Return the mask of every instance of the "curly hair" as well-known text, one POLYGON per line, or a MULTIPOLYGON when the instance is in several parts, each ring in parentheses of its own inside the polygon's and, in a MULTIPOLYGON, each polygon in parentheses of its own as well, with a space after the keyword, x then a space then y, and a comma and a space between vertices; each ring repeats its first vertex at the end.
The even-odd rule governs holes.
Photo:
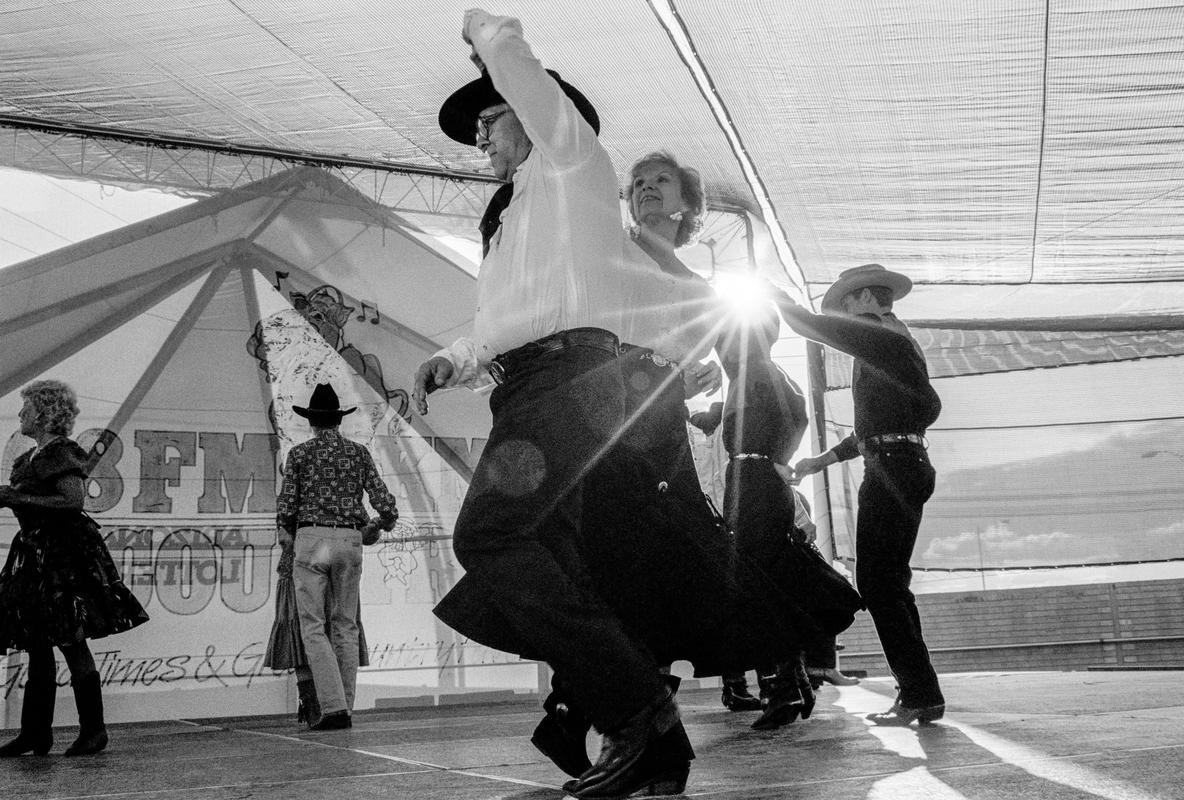
POLYGON ((75 420, 79 413, 76 394, 72 388, 63 382, 55 380, 39 380, 31 383, 20 390, 21 397, 28 401, 35 416, 36 425, 50 433, 67 436, 72 433, 75 420))
POLYGON ((703 182, 699 172, 693 168, 681 165, 674 156, 667 151, 659 150, 646 155, 634 163, 630 169, 630 176, 625 188, 625 196, 631 217, 635 223, 639 222, 636 218, 633 204, 634 182, 638 172, 644 166, 655 164, 664 165, 672 169, 677 175, 681 183, 682 199, 688 208, 679 223, 674 242, 676 248, 694 243, 702 229, 705 209, 705 192, 703 182))

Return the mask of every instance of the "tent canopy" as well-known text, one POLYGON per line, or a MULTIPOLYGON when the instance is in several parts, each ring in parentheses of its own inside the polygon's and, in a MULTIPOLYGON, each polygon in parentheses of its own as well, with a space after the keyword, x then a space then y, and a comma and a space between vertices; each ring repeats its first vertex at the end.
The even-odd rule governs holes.
MULTIPOLYGON (((760 0, 739 7, 710 0, 556 4, 522 0, 490 10, 518 15, 538 57, 585 91, 601 113, 604 140, 620 169, 655 147, 667 147, 702 171, 716 206, 748 208, 769 223, 785 274, 817 295, 843 268, 875 259, 928 285, 912 305, 922 317, 1021 316, 1080 315, 1057 289, 1065 283, 1094 287, 1069 297, 1093 315, 1120 294, 1124 313, 1179 314, 1184 308, 1184 188, 1184 52, 1184 3, 992 1, 967 7, 938 0, 902 4, 857 0, 792 5, 760 0)), ((227 187, 257 179, 263 154, 409 169, 422 190, 424 176, 481 177, 487 167, 478 151, 450 142, 435 125, 441 99, 474 74, 458 32, 466 3, 395 4, 356 0, 326 5, 254 0, 135 0, 115 5, 94 0, 28 0, 0 14, 0 124, 8 125, 4 164, 183 186, 227 187), (87 149, 66 131, 102 131, 170 142, 181 151, 87 149), (236 161, 215 160, 204 147, 230 149, 236 161)), ((482 201, 470 198, 440 211, 472 215, 482 201)))
MULTIPOLYGON (((719 220, 687 262, 706 275, 720 267, 777 273, 816 299, 843 269, 873 260, 911 276, 917 288, 900 307, 924 346, 947 409, 930 438, 944 477, 918 549, 935 563, 1030 564, 1045 545, 1079 533, 1081 562, 1122 560, 1102 547, 1117 525, 1148 542, 1135 557, 1177 557, 1180 494, 1156 508, 1131 500, 1173 484, 1184 449, 1180 378, 1184 339, 1184 0, 1042 0, 797 3, 654 0, 591 5, 520 0, 491 10, 519 16, 536 56, 586 93, 600 113, 603 140, 622 175, 636 157, 663 147, 702 172, 715 212, 746 212, 719 220), (1003 485, 1041 489, 1000 507, 1003 485)), ((117 5, 89 0, 24 0, 0 11, 0 165, 213 195, 228 211, 190 217, 175 211, 159 237, 148 222, 92 251, 84 244, 0 271, 0 321, 17 357, 7 368, 9 391, 100 319, 99 309, 143 309, 220 259, 246 258, 261 291, 283 271, 340 287, 355 314, 373 305, 411 343, 403 373, 432 345, 464 331, 472 304, 469 276, 447 253, 392 283, 383 270, 394 238, 431 230, 469 236, 493 186, 483 155, 446 138, 435 124, 440 101, 475 74, 458 32, 467 1, 419 4, 348 0, 329 5, 271 0, 131 0, 117 5), (326 198, 352 191, 349 215, 300 215, 304 190, 282 188, 297 175, 326 198), (335 182, 287 170, 301 162, 331 167, 335 182), (404 285, 449 297, 447 307, 428 307, 404 285), (128 259, 153 268, 132 278, 118 264, 128 259)), ((832 357, 823 381, 826 437, 832 441, 852 428, 844 364, 832 357)), ((840 473, 828 485, 839 549, 851 532, 855 474, 840 473)), ((245 272, 228 274, 215 299, 252 286, 245 272)))

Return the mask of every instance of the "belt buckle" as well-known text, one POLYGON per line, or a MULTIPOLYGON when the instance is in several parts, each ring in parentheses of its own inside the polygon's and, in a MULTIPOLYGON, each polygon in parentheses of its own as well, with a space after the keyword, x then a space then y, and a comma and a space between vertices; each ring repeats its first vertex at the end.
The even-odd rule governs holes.
POLYGON ((506 370, 497 357, 490 363, 489 372, 495 383, 500 386, 506 382, 506 370))

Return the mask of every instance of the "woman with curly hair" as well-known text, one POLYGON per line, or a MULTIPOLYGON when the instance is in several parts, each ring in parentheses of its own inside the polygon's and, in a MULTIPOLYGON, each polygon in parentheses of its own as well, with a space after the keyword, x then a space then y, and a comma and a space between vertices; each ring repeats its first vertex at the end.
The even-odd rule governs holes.
POLYGON ((67 756, 94 754, 106 748, 108 739, 104 722, 100 677, 87 641, 130 629, 147 621, 148 615, 122 580, 96 524, 83 510, 88 454, 69 437, 79 411, 74 390, 60 381, 40 380, 21 389, 20 433, 36 441, 36 447, 18 457, 13 465, 10 485, 0 486, 0 507, 12 508, 20 526, 0 575, 0 651, 23 648, 27 653, 27 671, 19 736, 0 747, 0 757, 48 753, 52 745, 52 725, 57 685, 54 646, 62 652, 68 666, 80 724, 79 738, 65 751, 67 756))
MULTIPOLYGON (((786 539, 794 518, 794 504, 772 465, 787 462, 807 428, 804 398, 770 358, 778 334, 774 309, 750 317, 726 310, 706 281, 685 266, 675 252, 694 242, 702 227, 705 199, 700 174, 663 150, 642 157, 632 166, 624 194, 635 227, 630 234, 652 263, 642 264, 630 296, 634 303, 621 339, 641 346, 622 355, 633 426, 621 439, 646 461, 663 488, 650 504, 667 509, 665 524, 650 526, 655 557, 646 566, 650 586, 662 586, 665 565, 675 577, 681 567, 698 563, 699 587, 686 585, 690 597, 719 597, 718 585, 707 579, 723 559, 690 452, 684 398, 720 386, 719 367, 700 363, 714 345, 731 384, 723 415, 723 439, 731 458, 724 501, 724 522, 735 537, 729 595, 733 610, 728 635, 710 634, 721 618, 696 608, 663 608, 659 591, 640 595, 639 629, 665 631, 663 637, 647 636, 647 644, 659 651, 665 638, 675 645, 668 652, 690 661, 700 675, 723 673, 723 703, 734 710, 765 710, 753 727, 772 728, 811 714, 814 697, 801 663, 801 647, 812 643, 833 624, 828 617, 806 611, 809 604, 792 577, 803 568, 786 539), (748 694, 742 666, 758 667, 765 702, 748 694), (690 625, 692 631, 680 634, 681 625, 690 625)), ((621 582, 600 581, 622 596, 621 582)), ((614 570, 628 576, 625 565, 616 563, 614 570)))
POLYGON ((639 159, 631 168, 629 182, 625 185, 624 195, 634 225, 630 229, 631 236, 653 257, 656 250, 671 254, 674 250, 694 244, 703 226, 703 216, 705 209, 705 194, 701 177, 697 170, 679 163, 673 155, 666 151, 655 151, 639 159))
POLYGON ((722 313, 717 295, 708 283, 683 263, 675 251, 694 243, 701 228, 705 204, 704 188, 698 171, 680 164, 669 152, 656 150, 634 163, 623 193, 634 225, 628 233, 648 258, 638 256, 630 265, 630 297, 634 305, 628 309, 622 334, 624 370, 631 426, 625 432, 626 441, 685 502, 703 505, 686 429, 687 415, 685 400, 704 392, 713 394, 723 382, 720 366, 707 360, 718 333, 722 313))

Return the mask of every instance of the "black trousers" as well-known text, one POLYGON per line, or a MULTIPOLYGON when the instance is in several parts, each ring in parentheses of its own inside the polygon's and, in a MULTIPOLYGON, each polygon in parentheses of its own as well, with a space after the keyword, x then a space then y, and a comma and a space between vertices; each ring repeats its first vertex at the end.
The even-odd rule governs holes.
POLYGON ((647 350, 633 347, 617 360, 625 390, 627 423, 614 445, 608 502, 585 504, 583 550, 595 590, 617 613, 629 632, 645 645, 661 664, 683 659, 692 663, 696 676, 716 675, 736 664, 738 657, 729 635, 736 615, 733 540, 717 521, 701 489, 691 454, 686 425, 687 415, 681 374, 647 350))
MULTIPOLYGON (((456 556, 467 572, 462 583, 467 597, 479 598, 509 630, 498 641, 514 641, 513 651, 546 661, 563 679, 574 700, 600 731, 615 729, 662 693, 655 658, 625 628, 616 614, 592 589, 579 548, 583 504, 612 502, 613 450, 609 443, 621 426, 624 403, 620 372, 611 353, 579 345, 543 355, 524 364, 490 396, 493 427, 456 522, 453 542, 456 556)), ((475 602, 459 609, 446 598, 440 605, 450 609, 442 618, 461 633, 482 642, 482 619, 491 616, 475 602)))
MULTIPOLYGON (((769 460, 742 460, 729 461, 725 476, 724 514, 730 529, 734 531, 739 565, 746 569, 741 573, 742 589, 741 597, 745 610, 743 625, 763 632, 764 637, 783 646, 776 657, 752 663, 760 677, 776 673, 778 664, 796 659, 803 647, 822 636, 795 602, 796 587, 787 583, 786 577, 789 573, 787 537, 793 524, 795 500, 769 460), (802 632, 792 639, 780 633, 785 618, 797 616, 802 632)), ((748 414, 760 411, 746 409, 748 414)))
POLYGON ((856 584, 872 617, 888 663, 899 686, 899 702, 906 707, 920 707, 942 703, 944 699, 923 638, 920 618, 910 586, 912 574, 910 562, 922 516, 923 506, 934 491, 935 473, 923 448, 911 445, 884 448, 866 457, 864 478, 859 491, 856 546, 856 584))

